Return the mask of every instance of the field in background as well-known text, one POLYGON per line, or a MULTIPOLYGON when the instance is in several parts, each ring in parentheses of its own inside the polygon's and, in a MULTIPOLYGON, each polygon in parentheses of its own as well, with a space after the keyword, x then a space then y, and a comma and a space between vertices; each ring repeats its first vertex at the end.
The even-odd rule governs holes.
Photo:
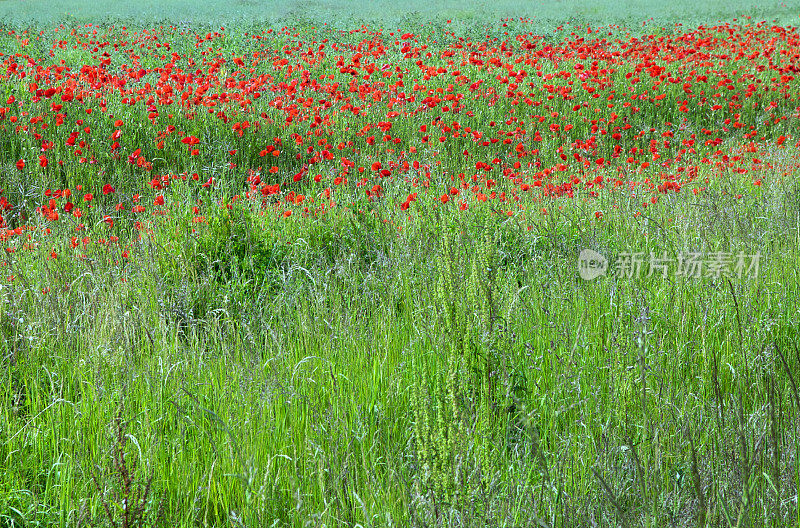
POLYGON ((453 20, 458 31, 465 27, 490 25, 504 17, 533 19, 537 32, 549 32, 555 26, 568 22, 598 26, 617 24, 633 28, 645 23, 658 27, 681 23, 689 27, 748 17, 757 21, 764 20, 781 25, 798 24, 797 6, 788 1, 772 0, 753 2, 743 0, 694 2, 686 0, 655 2, 651 0, 630 0, 622 2, 607 0, 546 0, 527 2, 516 2, 507 0, 467 2, 452 0, 429 2, 418 0, 402 3, 383 0, 371 2, 341 2, 330 0, 271 1, 237 0, 230 2, 201 2, 181 1, 99 2, 67 0, 1 0, 0 5, 0 19, 14 24, 47 23, 69 20, 76 23, 113 21, 120 20, 145 25, 154 23, 227 24, 251 24, 255 22, 268 24, 293 23, 302 20, 349 29, 362 23, 399 28, 412 24, 453 20))
POLYGON ((0 64, 0 526, 721 526, 800 526, 800 269, 800 116, 798 11, 780 3, 627 3, 623 13, 611 2, 542 2, 522 14, 501 1, 472 6, 421 3, 411 14, 388 2, 344 13, 330 1, 269 8, 243 1, 237 13, 128 3, 113 7, 113 27, 94 4, 5 1, 0 64), (605 272, 589 281, 581 277, 587 249, 608 260, 605 272), (746 12, 754 18, 699 28, 746 12), (175 22, 158 28, 149 18, 175 22))

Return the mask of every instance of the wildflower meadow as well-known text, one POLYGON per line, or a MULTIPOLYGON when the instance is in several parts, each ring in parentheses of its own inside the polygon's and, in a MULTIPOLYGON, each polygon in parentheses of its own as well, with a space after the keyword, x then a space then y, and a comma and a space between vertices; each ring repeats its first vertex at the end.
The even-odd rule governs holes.
POLYGON ((285 4, 258 19, 259 5, 242 2, 237 20, 210 3, 208 14, 153 10, 148 19, 119 4, 117 14, 63 1, 46 11, 20 0, 5 0, 0 49, 0 527, 54 526, 649 527, 800 527, 800 8, 783 3, 672 8, 645 2, 653 16, 600 0, 579 5, 551 0, 514 14, 514 4, 399 8, 285 4))

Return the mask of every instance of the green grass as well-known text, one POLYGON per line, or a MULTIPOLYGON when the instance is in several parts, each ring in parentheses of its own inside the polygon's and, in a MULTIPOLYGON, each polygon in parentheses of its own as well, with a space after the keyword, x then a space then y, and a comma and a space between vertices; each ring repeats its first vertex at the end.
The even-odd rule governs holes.
MULTIPOLYGON (((657 206, 641 209, 648 192, 606 188, 595 200, 577 186, 574 199, 521 194, 521 210, 509 217, 498 201, 474 202, 463 213, 436 200, 463 164, 443 150, 444 165, 408 213, 398 209, 409 188, 386 185, 386 200, 369 201, 352 185, 336 192, 339 205, 320 215, 285 217, 250 200, 231 201, 244 182, 217 157, 209 167, 167 149, 158 169, 218 176, 218 186, 203 191, 175 179, 165 190, 167 216, 154 217, 124 260, 121 245, 95 243, 109 232, 100 215, 148 185, 141 172, 97 150, 105 174, 74 161, 29 179, 12 164, 38 145, 9 128, 0 176, 7 195, 33 218, 44 188, 83 185, 95 192, 96 209, 85 214, 89 247, 71 252, 74 224, 52 222, 52 232, 30 231, 29 248, 0 255, 0 526, 476 526, 767 527, 800 526, 800 307, 800 189, 797 146, 754 152, 765 164, 745 175, 700 164, 697 183, 709 179, 705 192, 664 193, 657 206), (626 252, 762 254, 762 266, 756 276, 713 278, 608 276, 585 282, 578 276, 578 256, 582 249, 594 249, 612 260, 626 252), (189 206, 202 197, 208 222, 195 225, 189 206), (117 185, 117 195, 104 198, 98 190, 107 179, 117 185)), ((544 2, 528 11, 549 28, 561 21, 687 20, 687 24, 739 16, 750 8, 744 3, 641 3, 618 15, 610 2, 544 2)), ((109 11, 109 16, 232 21, 264 11, 260 5, 246 4, 234 15, 217 6, 205 14, 175 3, 175 15, 140 2, 109 11)), ((420 3, 416 20, 441 22, 446 16, 474 29, 485 17, 511 14, 512 4, 454 5, 442 11, 420 3)), ((19 19, 46 21, 70 12, 77 20, 106 16, 88 5, 24 3, 5 1, 19 19)), ((333 3, 277 6, 269 18, 326 17, 333 3)), ((126 131, 156 158, 142 105, 126 117, 126 131)), ((234 134, 208 117, 181 125, 203 128, 205 144, 221 145, 234 134)), ((398 22, 399 4, 373 4, 350 19, 398 22)), ((797 13, 777 2, 761 5, 755 14, 787 21, 797 13)), ((128 243, 140 235, 120 212, 116 232, 128 243)), ((292 173, 293 147, 287 139, 282 171, 292 173)), ((421 121, 395 133, 410 143, 421 121)), ((0 101, 27 88, 0 85, 0 101)), ((741 148, 742 137, 730 137, 719 153, 741 148)), ((71 65, 86 60, 79 50, 64 52, 71 65)), ((125 116, 123 105, 109 96, 111 112, 125 116)), ((114 127, 96 126, 95 137, 109 137, 114 127)), ((495 118, 508 110, 501 102, 488 113, 495 118)), ((745 108, 745 121, 763 112, 745 108)), ((50 49, 34 40, 36 53, 50 49)), ((236 50, 235 35, 223 44, 236 50)))
POLYGON ((375 210, 377 221, 343 208, 313 222, 284 223, 281 228, 242 205, 220 219, 247 231, 275 233, 228 263, 230 274, 221 276, 209 260, 216 250, 201 240, 163 228, 137 250, 123 277, 99 264, 76 269, 26 253, 6 259, 8 271, 25 279, 2 287, 4 362, 0 505, 5 525, 72 524, 104 519, 104 500, 117 517, 111 491, 123 494, 112 455, 125 437, 127 462, 139 461, 135 479, 152 479, 145 510, 176 525, 301 525, 308 521, 329 525, 397 526, 410 525, 519 526, 538 518, 541 525, 683 526, 784 526, 797 523, 798 444, 797 439, 798 226, 797 187, 775 184, 746 199, 745 215, 727 194, 679 195, 648 219, 633 219, 633 206, 621 198, 613 220, 588 221, 577 202, 565 201, 551 216, 519 222, 478 209, 455 219, 425 208, 413 217, 375 210), (587 246, 611 256, 629 250, 763 251, 764 263, 757 280, 606 278, 584 283, 576 274, 577 252, 587 246), (447 291, 447 273, 476 278, 469 290, 447 291), (117 414, 128 429, 123 437, 114 426, 117 414), (248 258, 265 271, 254 276, 248 258))
POLYGON ((236 0, 232 2, 204 2, 202 6, 186 0, 127 2, 118 1, 101 3, 70 0, 3 0, 0 4, 0 18, 16 24, 51 23, 66 20, 77 23, 117 20, 146 25, 156 22, 202 24, 250 25, 255 21, 270 25, 303 20, 351 29, 361 23, 392 27, 408 27, 408 21, 438 23, 450 18, 456 31, 465 27, 490 25, 501 18, 529 18, 534 20, 538 31, 551 32, 555 26, 568 22, 598 26, 618 24, 633 28, 644 23, 651 26, 670 25, 680 21, 686 27, 751 17, 755 20, 775 20, 778 25, 797 24, 798 10, 788 2, 773 0, 759 2, 714 0, 700 3, 683 0, 668 2, 654 2, 650 0, 625 1, 624 9, 620 9, 619 3, 607 0, 543 0, 532 2, 493 1, 465 2, 449 0, 432 3, 417 0, 401 3, 382 0, 367 3, 324 0, 298 0, 287 2, 248 0, 236 0))

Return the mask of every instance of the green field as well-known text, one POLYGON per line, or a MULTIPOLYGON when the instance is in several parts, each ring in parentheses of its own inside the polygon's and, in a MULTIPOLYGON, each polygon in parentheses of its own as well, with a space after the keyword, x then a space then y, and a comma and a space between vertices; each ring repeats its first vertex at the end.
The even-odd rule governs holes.
POLYGON ((0 517, 0 528, 21 526, 682 527, 800 527, 800 34, 800 7, 786 2, 530 2, 374 2, 365 6, 326 2, 209 4, 200 11, 192 2, 89 2, 1 0, 0 5, 0 517), (586 249, 603 255, 609 266, 599 277, 583 278, 586 249))
POLYGON ((634 28, 643 23, 665 26, 681 23, 691 26, 748 17, 757 20, 773 21, 780 25, 798 24, 798 6, 791 1, 769 0, 759 2, 711 0, 706 2, 676 1, 628 0, 622 3, 606 0, 540 0, 528 2, 515 2, 506 0, 467 2, 448 0, 433 2, 414 0, 402 3, 383 0, 365 3, 350 3, 327 0, 276 1, 236 0, 229 2, 152 1, 124 2, 117 0, 102 3, 70 0, 1 0, 0 5, 0 18, 19 25, 70 20, 77 22, 134 21, 145 24, 153 22, 207 24, 295 23, 299 20, 350 28, 362 23, 392 27, 451 19, 457 24, 484 26, 491 25, 505 17, 533 19, 541 31, 551 31, 554 26, 571 21, 594 26, 620 24, 634 28))

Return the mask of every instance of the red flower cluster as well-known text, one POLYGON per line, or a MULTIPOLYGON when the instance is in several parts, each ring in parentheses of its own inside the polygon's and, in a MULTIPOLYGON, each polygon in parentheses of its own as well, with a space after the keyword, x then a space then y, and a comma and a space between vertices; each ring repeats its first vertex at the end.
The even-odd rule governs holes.
MULTIPOLYGON (((408 213, 414 201, 465 211, 471 203, 495 201, 503 212, 511 214, 540 200, 581 196, 590 200, 612 191, 635 195, 643 208, 659 204, 658 196, 678 192, 687 185, 701 193, 709 181, 698 181, 698 167, 747 176, 758 187, 771 166, 759 157, 767 143, 783 149, 795 145, 800 116, 800 35, 796 29, 765 24, 703 26, 687 32, 664 35, 631 35, 621 30, 595 31, 578 28, 559 41, 526 31, 522 20, 519 33, 509 35, 505 26, 495 37, 477 40, 431 29, 395 32, 362 28, 342 39, 334 32, 300 33, 288 28, 243 35, 251 52, 227 51, 213 44, 224 32, 190 35, 173 28, 137 32, 92 26, 40 35, 52 39, 52 53, 0 54, 0 82, 10 96, 0 104, 0 136, 5 146, 0 161, 48 184, 58 174, 73 174, 85 180, 87 189, 76 186, 92 219, 112 227, 146 212, 138 197, 149 192, 157 213, 188 206, 171 200, 170 183, 186 181, 209 204, 211 196, 251 199, 285 217, 323 214, 339 202, 386 202, 408 213), (60 50, 79 48, 92 58, 83 64, 68 64, 60 50)), ((55 193, 37 211, 50 222, 80 218, 87 213, 68 200, 70 188, 55 193)), ((12 31, 0 37, 23 45, 24 38, 12 31)), ((18 205, 2 197, 4 213, 18 205)), ((193 218, 201 219, 199 204, 191 203, 193 218)))

